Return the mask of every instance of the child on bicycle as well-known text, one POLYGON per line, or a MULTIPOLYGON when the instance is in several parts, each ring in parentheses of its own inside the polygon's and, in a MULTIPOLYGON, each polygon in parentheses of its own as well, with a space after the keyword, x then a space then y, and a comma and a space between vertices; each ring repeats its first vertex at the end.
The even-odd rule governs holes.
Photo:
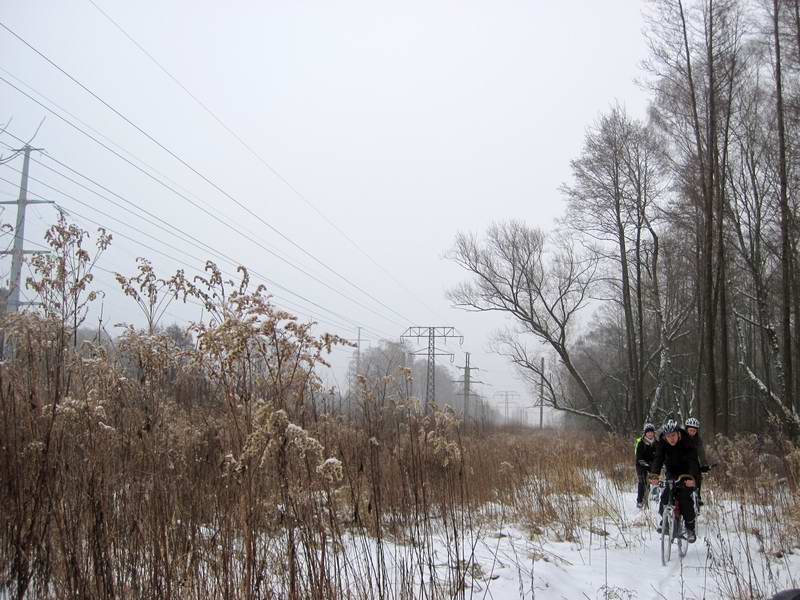
MULTIPOLYGON (((696 481, 699 476, 700 468, 696 447, 689 438, 688 434, 673 420, 668 420, 663 427, 655 457, 650 469, 651 481, 653 485, 657 484, 662 467, 666 468, 666 479, 677 480, 685 478, 682 486, 677 490, 678 498, 687 532, 687 542, 692 543, 696 542, 695 521, 695 511, 691 496, 696 481)), ((664 507, 668 494, 666 487, 662 494, 659 509, 659 515, 663 513, 664 507)))
POLYGON ((700 468, 699 476, 696 482, 696 488, 695 493, 697 498, 698 506, 704 506, 700 496, 702 485, 702 475, 709 470, 708 463, 707 463, 704 443, 699 433, 700 423, 697 418, 691 417, 685 421, 685 427, 690 441, 694 443, 697 451, 700 468))
POLYGON ((638 484, 637 493, 637 508, 642 508, 644 502, 648 480, 648 474, 652 463, 655 457, 657 444, 654 425, 650 423, 646 423, 643 429, 643 435, 636 440, 635 455, 638 484))

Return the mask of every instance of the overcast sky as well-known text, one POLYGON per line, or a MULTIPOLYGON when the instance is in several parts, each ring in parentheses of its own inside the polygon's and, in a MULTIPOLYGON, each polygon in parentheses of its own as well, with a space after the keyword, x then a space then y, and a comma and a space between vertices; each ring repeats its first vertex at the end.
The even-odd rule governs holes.
MULTIPOLYGON (((34 144, 116 193, 323 308, 312 307, 289 292, 271 286, 282 303, 305 317, 312 311, 322 328, 354 339, 359 324, 374 345, 380 336, 395 339, 410 325, 454 325, 465 336, 464 345, 448 344, 463 365, 463 351, 471 352, 489 396, 499 390, 515 390, 530 397, 509 366, 486 350, 490 332, 505 323, 495 315, 466 313, 450 308, 444 293, 465 275, 444 257, 458 231, 482 231, 490 222, 515 218, 550 230, 563 208, 557 187, 569 178, 569 161, 579 152, 586 126, 618 99, 636 116, 644 115, 645 93, 633 83, 647 50, 642 35, 642 3, 632 0, 445 2, 434 0, 335 2, 94 1, 277 172, 271 172, 165 74, 88 0, 3 2, 1 21, 225 192, 220 192, 108 109, 5 30, 0 28, 0 75, 129 158, 208 211, 196 208, 0 81, 0 121, 11 121, 9 132, 26 139, 47 116, 34 144), (321 284, 277 257, 281 257, 326 284, 321 284), (258 215, 247 214, 231 197, 258 215)), ((179 250, 204 259, 210 256, 33 162, 31 175, 88 204, 90 208, 32 181, 30 189, 71 211, 73 220, 93 230, 92 218, 118 234, 99 266, 131 274, 135 257, 148 256, 162 274, 201 266, 179 250)), ((98 272, 99 288, 107 290, 105 322, 139 321, 133 305, 114 289, 112 274, 98 272)), ((25 238, 37 243, 57 212, 51 207, 30 210, 25 238)), ((21 159, 0 168, 2 200, 15 199, 21 159)), ((199 318, 198 307, 172 305, 165 324, 199 318)), ((337 352, 330 381, 342 382, 348 351, 337 352)), ((2 213, 3 222, 14 222, 14 207, 2 213)), ((45 157, 33 157, 64 172, 45 157)), ((19 145, 6 134, 2 142, 19 145)))

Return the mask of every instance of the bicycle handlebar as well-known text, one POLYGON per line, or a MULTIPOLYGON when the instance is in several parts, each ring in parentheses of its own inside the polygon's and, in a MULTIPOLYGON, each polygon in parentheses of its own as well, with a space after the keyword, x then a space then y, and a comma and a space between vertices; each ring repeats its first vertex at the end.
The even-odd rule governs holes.
POLYGON ((671 479, 659 479, 657 485, 660 488, 665 488, 668 482, 672 482, 672 484, 677 486, 680 485, 687 480, 691 480, 696 483, 696 481, 694 477, 690 475, 682 475, 677 478, 671 479))

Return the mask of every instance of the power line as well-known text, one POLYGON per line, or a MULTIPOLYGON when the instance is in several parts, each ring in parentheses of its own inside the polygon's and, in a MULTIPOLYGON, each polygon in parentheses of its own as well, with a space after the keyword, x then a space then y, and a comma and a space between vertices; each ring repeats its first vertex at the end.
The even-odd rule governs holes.
MULTIPOLYGON (((273 251, 251 236, 246 235, 239 230, 205 208, 199 205, 189 197, 150 173, 75 124, 1 76, 0 81, 2 81, 64 122, 154 181, 188 202, 193 206, 239 235, 250 241, 272 255, 335 293, 386 320, 398 324, 398 322, 379 313, 370 307, 349 296, 333 286, 322 280, 273 251)), ((54 161, 64 166, 60 161, 54 161)), ((50 154, 46 155, 54 160, 50 154)))
MULTIPOLYGON (((112 139, 96 129, 62 106, 51 98, 46 97, 26 82, 12 73, 0 66, 0 72, 4 73, 13 80, 34 94, 39 96, 44 99, 50 104, 93 133, 107 142, 118 150, 158 175, 163 179, 193 198, 197 202, 207 207, 210 207, 209 203, 193 195, 184 187, 164 173, 143 159, 118 144, 112 139)), ((242 223, 237 223, 236 227, 245 231, 251 235, 257 235, 247 228, 242 227, 242 223)), ((38 163, 48 168, 44 163, 38 163)), ((19 140, 15 135, 9 134, 19 140)), ((13 147, 7 145, 8 148, 13 149, 13 147)), ((209 210, 215 210, 213 207, 209 210)))
MULTIPOLYGON (((0 71, 6 75, 11 79, 35 95, 38 96, 82 126, 104 140, 119 151, 145 167, 150 171, 155 173, 164 180, 170 183, 171 185, 187 194, 192 194, 186 188, 148 162, 118 144, 111 138, 99 131, 52 99, 41 93, 32 86, 6 69, 0 66, 0 71)), ((205 206, 211 210, 215 210, 209 203, 192 195, 193 200, 205 206)), ((18 140, 21 139, 8 132, 13 137, 18 140)), ((9 149, 13 146, 7 146, 9 149)))
MULTIPOLYGON (((63 173, 45 163, 34 158, 30 159, 39 165, 75 185, 85 190, 170 235, 174 236, 195 246, 203 251, 207 251, 223 257, 231 262, 238 262, 230 257, 216 251, 210 246, 201 240, 187 233, 130 200, 113 191, 86 175, 81 173, 47 153, 47 158, 79 177, 83 178, 104 191, 151 218, 151 220, 123 205, 63 173)), ((82 202, 60 190, 55 190, 76 201, 82 202)), ((43 181, 31 178, 46 186, 43 181)))
MULTIPOLYGON (((107 228, 102 224, 90 218, 70 210, 70 215, 74 215, 99 227, 103 227, 108 231, 114 234, 130 240, 167 258, 174 260, 181 265, 186 264, 172 257, 133 238, 107 228)), ((295 308, 314 317, 317 322, 324 323, 347 330, 348 326, 333 321, 326 317, 319 318, 312 311, 295 305, 295 308)), ((116 271, 105 268, 99 265, 94 265, 92 269, 97 269, 110 275, 115 276, 123 271, 122 269, 116 271)), ((24 241, 30 244, 48 250, 52 249, 47 245, 25 238, 24 241)), ((182 302, 200 307, 205 305, 188 299, 182 302)), ((188 267, 194 271, 203 274, 203 270, 192 267, 188 267)), ((290 305, 292 304, 282 299, 281 304, 290 305)), ((120 291, 115 287, 107 291, 120 291)), ((223 275, 230 277, 232 276, 222 271, 223 275)), ((31 196, 40 196, 31 192, 31 196)), ((276 307, 281 308, 281 305, 275 304, 276 307)))
MULTIPOLYGON (((146 244, 140 240, 125 234, 78 212, 68 207, 67 212, 106 230, 115 235, 123 238, 173 261, 180 266, 185 266, 185 262, 173 256, 146 244)), ((269 294, 274 298, 290 308, 313 317, 320 323, 327 323, 348 331, 349 326, 338 323, 328 317, 320 317, 312 311, 291 302, 274 294, 269 294)), ((127 226, 145 236, 160 242, 186 255, 203 265, 204 261, 166 243, 132 226, 127 226)), ((47 184, 40 182, 44 185, 73 200, 87 206, 85 203, 47 184)), ((96 211, 123 224, 127 224, 101 211, 96 211)), ((205 274, 203 270, 193 267, 189 267, 194 271, 201 274, 205 274)), ((221 269, 222 274, 229 278, 233 276, 221 269)), ((30 192, 31 196, 41 197, 40 195, 30 192)), ((35 242, 30 242, 42 247, 47 247, 35 242)), ((0 181, 9 181, 4 178, 0 177, 0 181)), ((351 327, 356 327, 356 323, 352 323, 351 327)), ((341 318, 348 320, 346 316, 341 318)), ((333 311, 328 311, 335 315, 333 311)))
POLYGON ((397 316, 407 322, 409 319, 393 309, 352 281, 328 265, 260 216, 228 192, 218 184, 193 166, 142 128, 64 69, 2 22, 0 20, 0 26, 21 42, 69 79, 124 121, 220 193, 232 201, 243 210, 321 266, 352 287, 397 316))
MULTIPOLYGON (((29 179, 36 182, 49 189, 57 192, 65 197, 86 207, 96 212, 105 217, 127 226, 142 234, 157 240, 164 245, 172 249, 182 253, 202 263, 202 260, 187 253, 183 250, 146 233, 139 229, 79 199, 33 176, 29 176, 29 179)), ((181 264, 179 260, 169 256, 163 253, 163 255, 181 264)), ((9 182, 4 178, 0 177, 0 181, 9 182)), ((143 246, 156 252, 156 250, 145 245, 143 246)), ((18 173, 18 169, 11 168, 18 173)), ((117 234, 125 237, 124 234, 117 234)), ((132 211, 127 211, 134 215, 132 211)), ((32 193, 31 195, 39 196, 32 193)), ((80 216, 76 211, 76 215, 80 216)), ((102 226, 98 223, 95 224, 102 226)))
POLYGON ((115 27, 161 71, 179 87, 199 106, 242 146, 290 190, 361 253, 385 274, 396 284, 413 297, 428 310, 435 313, 436 311, 432 309, 411 290, 394 276, 390 271, 377 261, 333 221, 329 218, 270 163, 229 126, 205 103, 193 93, 172 73, 165 67, 112 17, 92 0, 88 0, 96 10, 100 13, 115 27))
MULTIPOLYGON (((183 250, 132 225, 100 210, 63 191, 37 179, 31 178, 39 183, 84 206, 133 230, 138 233, 170 248, 184 255, 202 265, 206 264, 206 260, 183 250)), ((248 268, 249 273, 269 286, 282 290, 311 305, 332 315, 336 318, 349 322, 350 326, 337 324, 344 329, 357 328, 359 323, 317 303, 253 269, 248 268)), ((78 213, 74 209, 70 209, 72 214, 89 220, 99 226, 104 227, 115 234, 128 239, 153 251, 173 261, 179 265, 184 265, 183 261, 142 243, 136 239, 121 233, 78 213)), ((205 251, 201 245, 207 248, 211 255, 233 264, 239 264, 236 260, 228 255, 202 242, 187 234, 190 239, 190 244, 201 251, 205 251)), ((271 296, 287 306, 316 317, 315 313, 306 307, 302 307, 270 291, 271 296)), ((374 327, 364 327, 381 337, 394 337, 374 327)), ((167 230, 166 233, 183 241, 184 239, 167 230)), ((136 216, 141 217, 129 209, 121 208, 127 212, 136 216)), ((164 230, 159 224, 143 219, 148 223, 152 224, 164 230)), ((325 319, 329 322, 334 323, 329 317, 322 317, 321 321, 325 319)), ((229 277, 234 277, 221 269, 222 273, 229 277)), ((203 269, 193 269, 204 275, 203 269)), ((57 170, 52 171, 60 175, 57 170)), ((100 194, 101 199, 106 197, 100 194)))
MULTIPOLYGON (((119 219, 99 210, 71 195, 34 177, 29 178, 67 198, 91 209, 106 217, 118 222, 143 235, 177 251, 202 265, 206 261, 183 250, 165 242, 119 219)), ((145 243, 140 240, 125 234, 93 219, 79 213, 70 207, 69 212, 98 226, 104 228, 113 234, 129 240, 138 245, 173 261, 180 266, 186 265, 184 261, 164 252, 145 243)), ((325 308, 302 296, 262 276, 254 271, 249 271, 255 276, 272 286, 278 287, 296 296, 300 299, 321 309, 345 321, 350 321, 353 328, 358 327, 357 323, 344 316, 325 308)), ((321 322, 327 322, 335 326, 347 330, 348 326, 337 323, 328 317, 320 318, 307 308, 298 306, 275 294, 270 294, 284 305, 316 318, 321 322)), ((371 328, 365 328, 380 336, 392 337, 371 328)), ((201 269, 193 268, 192 270, 202 274, 205 272, 201 269)), ((31 196, 42 197, 37 193, 29 192, 31 196)), ((0 177, 0 181, 11 183, 7 179, 0 177)), ((228 277, 233 277, 223 270, 222 273, 228 277)), ((6 165, 14 171, 19 171, 8 165, 6 165)), ((217 253, 211 248, 212 252, 217 253)))
MULTIPOLYGON (((124 225, 145 236, 155 240, 171 249, 175 250, 202 264, 204 260, 190 254, 184 250, 151 235, 132 225, 89 204, 70 194, 35 177, 29 176, 30 179, 51 190, 55 191, 63 196, 88 208, 96 212, 105 217, 124 225)), ((155 226, 169 234, 179 238, 182 242, 188 240, 181 238, 157 223, 144 218, 131 210, 124 207, 87 187, 40 162, 36 161, 40 165, 93 193, 106 200, 125 211, 143 220, 147 223, 155 226)), ((194 245, 205 251, 206 249, 216 256, 220 257, 231 262, 236 262, 225 255, 219 254, 211 247, 201 243, 195 243, 194 245)), ((179 264, 183 262, 179 260, 162 253, 162 255, 175 261, 179 264)), ((274 282, 267 280, 270 285, 279 285, 274 282)), ((9 166, 13 170, 18 172, 18 169, 9 166)), ((8 181, 1 177, 0 181, 8 181)))

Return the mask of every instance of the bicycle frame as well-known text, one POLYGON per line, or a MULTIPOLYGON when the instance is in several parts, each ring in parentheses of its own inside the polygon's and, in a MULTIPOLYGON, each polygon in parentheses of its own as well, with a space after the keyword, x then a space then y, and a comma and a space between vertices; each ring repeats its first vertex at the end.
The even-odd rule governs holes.
POLYGON ((671 499, 671 503, 674 506, 673 513, 674 518, 678 519, 681 517, 680 504, 679 498, 675 491, 678 487, 676 484, 671 491, 669 495, 673 497, 671 499))
POLYGON ((667 489, 667 495, 662 514, 662 538, 661 545, 662 563, 664 567, 670 561, 672 542, 677 541, 679 554, 681 558, 685 556, 688 550, 688 543, 684 535, 685 525, 681 516, 679 495, 675 492, 683 487, 683 478, 676 479, 661 480, 658 487, 667 489))

